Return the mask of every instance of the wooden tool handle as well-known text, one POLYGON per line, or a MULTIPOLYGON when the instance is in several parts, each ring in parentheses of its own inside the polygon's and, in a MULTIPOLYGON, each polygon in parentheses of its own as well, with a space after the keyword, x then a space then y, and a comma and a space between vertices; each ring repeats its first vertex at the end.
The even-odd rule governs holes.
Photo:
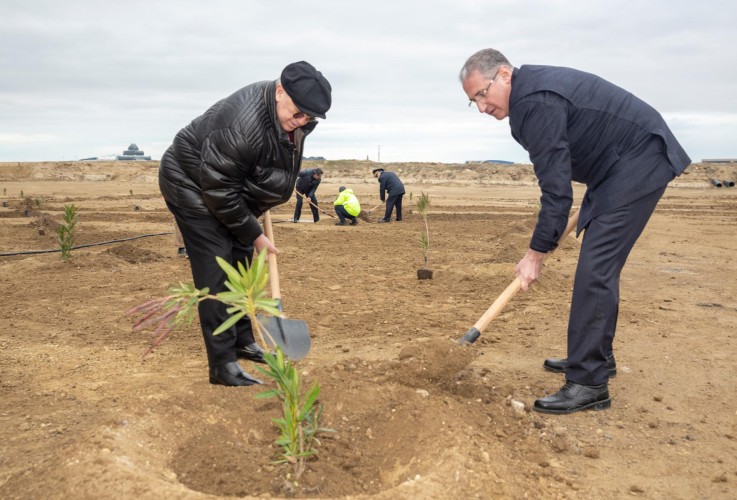
MULTIPOLYGON (((272 298, 281 300, 279 278, 277 264, 277 258, 276 254, 267 251, 267 259, 269 270, 270 285, 272 298)), ((270 211, 267 210, 264 215, 264 233, 271 243, 275 245, 270 211)))
POLYGON ((335 216, 323 210, 317 205, 312 202, 305 194, 298 191, 296 192, 303 197, 309 204, 325 215, 326 215, 332 218, 335 218, 335 216))
MULTIPOLYGON (((492 320, 498 316, 507 304, 516 294, 520 289, 522 284, 521 280, 518 276, 502 293, 479 319, 473 326, 481 333, 488 327, 492 320)), ((562 243, 572 230, 576 227, 578 222, 580 209, 571 216, 565 229, 558 242, 562 243)), ((554 250, 545 254, 542 263, 554 251, 554 250)))

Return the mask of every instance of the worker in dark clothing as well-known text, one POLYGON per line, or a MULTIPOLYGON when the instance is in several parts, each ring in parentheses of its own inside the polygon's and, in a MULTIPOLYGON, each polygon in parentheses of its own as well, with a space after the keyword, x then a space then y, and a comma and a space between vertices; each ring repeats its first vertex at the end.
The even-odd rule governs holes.
POLYGON ((380 223, 390 223, 392 212, 396 207, 396 222, 402 221, 402 199, 405 193, 404 185, 394 172, 386 171, 382 168, 377 168, 371 171, 378 180, 380 199, 382 202, 386 201, 386 205, 384 218, 377 221, 380 223))
POLYGON ((512 136, 529 154, 541 191, 541 206, 527 252, 515 268, 523 292, 540 277, 543 258, 556 247, 567 223, 573 200, 572 180, 587 186, 580 210, 577 231, 584 231, 574 283, 568 327, 567 358, 546 360, 544 367, 552 371, 565 371, 566 383, 558 392, 536 400, 532 409, 543 413, 565 414, 588 409, 602 410, 611 406, 608 379, 616 372, 613 345, 618 316, 620 275, 630 252, 646 225, 668 183, 688 167, 690 159, 661 116, 655 109, 627 91, 595 75, 569 68, 533 65, 516 68, 499 52, 493 49, 484 49, 471 56, 461 70, 459 78, 471 106, 475 105, 480 112, 501 120, 508 117, 512 136))
POLYGON ((300 171, 298 177, 296 184, 296 205, 293 220, 294 223, 299 222, 303 201, 304 199, 302 194, 308 198, 314 205, 309 205, 313 216, 313 220, 316 224, 319 220, 318 202, 315 193, 321 181, 323 171, 319 168, 300 171))
MULTIPOLYGON (((331 86, 322 74, 307 62, 302 61, 286 65, 279 79, 255 82, 219 101, 177 133, 172 144, 162 156, 159 171, 159 185, 163 196, 181 231, 191 267, 195 288, 208 288, 211 295, 226 291, 227 276, 217 263, 216 256, 235 266, 251 260, 254 251, 278 254, 278 250, 262 231, 258 218, 271 208, 286 202, 291 198, 300 167, 305 138, 317 127, 316 117, 324 118, 331 105, 331 86)), ((262 383, 241 369, 238 358, 264 363, 263 350, 255 341, 250 321, 245 317, 217 336, 212 333, 231 317, 225 304, 214 300, 203 300, 197 307, 207 353, 210 383, 231 386, 247 386, 262 383)))

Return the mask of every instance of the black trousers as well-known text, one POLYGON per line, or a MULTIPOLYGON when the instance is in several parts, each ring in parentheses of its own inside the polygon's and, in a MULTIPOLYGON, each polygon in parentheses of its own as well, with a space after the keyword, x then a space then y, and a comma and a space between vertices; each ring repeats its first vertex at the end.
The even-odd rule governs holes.
POLYGON ((358 219, 354 216, 349 214, 345 208, 345 207, 341 205, 337 205, 336 207, 335 205, 335 211, 339 218, 340 222, 346 223, 346 218, 347 218, 354 222, 358 219))
MULTIPOLYGON (((293 220, 297 221, 300 219, 303 202, 304 199, 297 191, 296 196, 296 205, 293 220)), ((310 204, 310 208, 312 212, 314 223, 319 221, 319 210, 310 204)), ((308 198, 316 205, 318 205, 317 199, 314 194, 308 198)))
POLYGON ((390 221, 392 212, 396 206, 396 220, 399 221, 403 220, 402 213, 402 199, 405 193, 401 193, 403 194, 389 196, 386 200, 386 206, 384 220, 388 222, 390 221))
POLYGON ((608 382, 608 370, 606 366, 606 357, 613 352, 613 344, 618 316, 620 275, 630 252, 643 230, 666 188, 663 187, 625 206, 603 214, 592 219, 585 229, 574 284, 568 331, 568 366, 565 379, 584 385, 599 385, 608 382))
MULTIPOLYGON (((212 295, 226 290, 225 283, 227 276, 217 263, 215 257, 219 256, 237 268, 237 262, 250 262, 253 254, 253 245, 243 245, 215 216, 195 214, 166 203, 170 210, 174 215, 183 237, 189 258, 195 287, 199 289, 208 287, 212 295)), ((211 368, 237 360, 236 347, 243 347, 254 342, 254 338, 250 320, 244 318, 231 328, 215 336, 213 332, 229 317, 224 304, 215 300, 203 300, 198 307, 199 318, 208 358, 208 363, 211 368)))

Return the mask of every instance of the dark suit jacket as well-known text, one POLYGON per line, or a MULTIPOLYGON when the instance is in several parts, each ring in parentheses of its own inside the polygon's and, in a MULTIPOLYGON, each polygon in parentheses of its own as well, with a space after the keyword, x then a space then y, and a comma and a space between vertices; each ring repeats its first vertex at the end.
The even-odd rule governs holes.
POLYGON ((682 172, 691 161, 658 112, 649 105, 630 93, 597 76, 569 68, 525 65, 513 71, 509 118, 512 135, 528 152, 542 191, 541 208, 530 246, 534 250, 544 252, 554 249, 566 225, 572 202, 572 181, 587 184, 587 191, 582 204, 578 228, 579 232, 596 216, 634 201, 665 185, 682 172))
POLYGON ((316 169, 309 169, 307 170, 303 170, 299 172, 296 184, 296 190, 310 198, 314 195, 322 179, 314 179, 313 175, 316 169))
POLYGON ((379 175, 380 191, 380 201, 385 201, 386 192, 389 196, 393 196, 405 193, 405 188, 402 182, 394 172, 384 171, 379 175))

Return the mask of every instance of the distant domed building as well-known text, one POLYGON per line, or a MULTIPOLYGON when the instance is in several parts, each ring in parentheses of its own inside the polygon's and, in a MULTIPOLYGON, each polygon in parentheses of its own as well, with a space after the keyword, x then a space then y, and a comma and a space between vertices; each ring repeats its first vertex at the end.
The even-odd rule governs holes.
POLYGON ((127 150, 123 151, 123 155, 117 155, 115 160, 151 160, 151 156, 144 156, 144 152, 138 148, 138 147, 135 143, 131 143, 127 150))

